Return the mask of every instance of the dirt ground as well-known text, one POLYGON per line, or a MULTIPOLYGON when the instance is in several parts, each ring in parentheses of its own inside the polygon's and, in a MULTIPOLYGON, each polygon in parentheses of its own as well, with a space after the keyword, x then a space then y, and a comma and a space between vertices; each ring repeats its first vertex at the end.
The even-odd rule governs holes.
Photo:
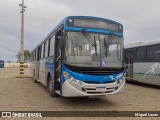
MULTIPOLYGON (((29 68, 25 69, 25 72, 28 77, 24 78, 20 78, 16 77, 18 75, 19 69, 17 68, 3 68, 5 69, 0 69, 0 111, 160 111, 160 89, 157 87, 143 84, 135 83, 127 83, 126 85, 126 89, 124 94, 120 94, 110 95, 104 97, 98 98, 79 98, 81 97, 76 98, 52 97, 49 94, 47 90, 42 84, 38 83, 34 83, 32 79, 29 74, 30 71, 29 68)), ((114 119, 123 119, 121 118, 111 118, 114 119)), ((95 118, 87 118, 90 119, 97 119, 95 118)), ((107 119, 105 118, 98 118, 101 119, 107 119)), ((45 118, 48 119, 52 119, 50 118, 45 118)), ((84 119, 82 118, 77 118, 80 119, 84 119)), ((69 118, 66 119, 70 120, 69 118)))

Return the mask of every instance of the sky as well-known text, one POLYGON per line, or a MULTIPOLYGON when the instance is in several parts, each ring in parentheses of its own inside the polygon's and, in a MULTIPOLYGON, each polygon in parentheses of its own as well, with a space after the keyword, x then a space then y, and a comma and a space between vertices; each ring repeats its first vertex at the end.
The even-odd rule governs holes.
MULTIPOLYGON (((146 42, 151 41, 160 40, 160 0, 24 0, 27 7, 25 11, 25 21, 24 25, 25 37, 24 35, 25 43, 25 49, 32 51, 46 36, 64 17, 69 16, 75 15, 75 16, 79 15, 86 16, 94 16, 101 17, 113 20, 121 23, 124 27, 124 40, 126 45, 128 44, 140 42, 146 42)), ((19 4, 23 1, 21 0, 0 0, 0 59, 7 61, 16 61, 16 55, 20 48, 21 17, 19 4)))

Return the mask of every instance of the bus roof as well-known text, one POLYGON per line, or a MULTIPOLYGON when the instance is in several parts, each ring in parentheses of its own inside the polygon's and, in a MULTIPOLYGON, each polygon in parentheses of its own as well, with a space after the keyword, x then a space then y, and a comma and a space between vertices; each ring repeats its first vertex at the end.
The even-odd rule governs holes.
POLYGON ((138 47, 147 46, 151 45, 160 44, 160 40, 156 40, 154 41, 144 42, 140 42, 127 45, 124 46, 125 49, 138 47))
MULTIPOLYGON (((59 24, 51 30, 49 34, 44 38, 46 39, 43 39, 43 41, 38 44, 32 51, 33 51, 42 43, 43 43, 44 40, 45 40, 53 34, 54 32, 55 31, 60 27, 63 25, 65 26, 67 22, 67 19, 72 18, 84 18, 88 19, 86 18, 95 19, 108 21, 113 23, 118 24, 122 26, 123 26, 123 25, 115 21, 108 19, 99 17, 89 16, 69 16, 65 17, 65 18, 60 21, 62 22, 59 22, 59 24)), ((117 32, 117 34, 118 34, 118 33, 117 32)))
POLYGON ((123 25, 115 21, 108 19, 100 17, 90 16, 69 16, 65 18, 85 18, 96 19, 109 21, 113 23, 115 23, 121 25, 123 25))
POLYGON ((90 19, 88 18, 92 19, 96 19, 108 21, 113 23, 118 24, 122 26, 123 26, 123 25, 115 21, 108 19, 99 17, 89 16, 68 16, 66 17, 53 29, 51 31, 47 36, 46 39, 48 37, 56 30, 62 25, 66 25, 66 20, 70 18, 87 18, 90 19))

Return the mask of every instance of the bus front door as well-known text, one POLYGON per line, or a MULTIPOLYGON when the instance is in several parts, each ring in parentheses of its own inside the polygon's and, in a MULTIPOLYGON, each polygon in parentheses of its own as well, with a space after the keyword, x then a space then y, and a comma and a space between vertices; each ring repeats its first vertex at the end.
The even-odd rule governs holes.
POLYGON ((126 52, 125 56, 126 60, 126 68, 128 71, 127 70, 127 75, 125 75, 129 78, 133 78, 133 64, 134 56, 134 52, 126 52))
POLYGON ((58 37, 61 36, 61 31, 57 33, 55 37, 56 38, 55 43, 55 68, 54 72, 55 70, 54 75, 54 90, 60 90, 61 88, 61 68, 62 70, 61 65, 61 57, 62 57, 61 53, 62 55, 59 44, 60 41, 58 37))

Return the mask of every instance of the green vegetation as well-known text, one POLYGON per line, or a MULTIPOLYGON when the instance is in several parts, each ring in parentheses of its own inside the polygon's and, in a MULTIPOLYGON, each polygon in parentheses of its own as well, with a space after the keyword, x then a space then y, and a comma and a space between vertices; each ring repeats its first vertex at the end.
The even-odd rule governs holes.
MULTIPOLYGON (((24 60, 25 62, 30 61, 31 57, 31 52, 28 50, 24 50, 24 60)), ((16 56, 18 60, 19 62, 20 60, 20 51, 16 56)))

